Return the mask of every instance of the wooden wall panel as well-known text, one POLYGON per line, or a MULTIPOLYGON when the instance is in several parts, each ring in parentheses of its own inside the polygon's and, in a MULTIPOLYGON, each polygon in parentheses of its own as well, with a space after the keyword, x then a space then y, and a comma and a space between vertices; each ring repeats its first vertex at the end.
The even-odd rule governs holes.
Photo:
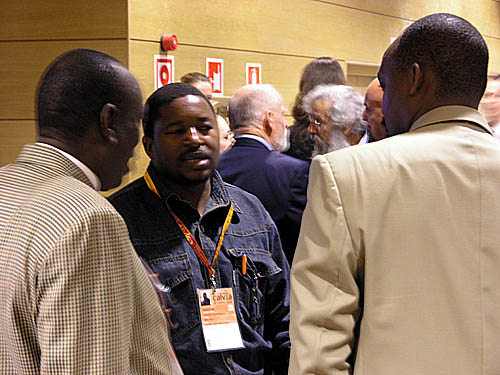
POLYGON ((492 74, 500 74, 500 38, 490 38, 486 37, 485 39, 488 46, 489 52, 489 72, 492 74))
POLYGON ((191 45, 269 53, 314 57, 330 55, 342 60, 348 59, 377 62, 390 41, 390 37, 398 35, 401 29, 408 25, 408 21, 372 13, 310 0, 239 1, 237 6, 226 0, 213 0, 208 8, 203 0, 186 1, 180 0, 171 1, 161 0, 146 1, 142 0, 131 0, 131 16, 130 35, 131 39, 157 41, 162 33, 168 32, 177 34, 181 45, 191 45), (379 33, 372 33, 375 28, 379 33))
POLYGON ((0 55, 9 57, 0 59, 0 81, 2 85, 0 92, 0 119, 34 119, 34 99, 37 83, 48 64, 55 58, 66 51, 77 48, 88 48, 98 50, 111 55, 126 64, 128 60, 128 44, 126 40, 113 40, 111 41, 77 41, 35 42, 0 42, 0 55))
POLYGON ((72 1, 62 0, 18 0, 14 1, 2 0, 0 4, 0 40, 37 40, 60 39, 68 40, 93 39, 126 38, 128 31, 128 13, 127 0, 89 1, 76 0, 72 1))
POLYGON ((330 4, 334 6, 347 7, 371 13, 381 14, 390 17, 394 17, 412 21, 432 13, 442 12, 455 14, 464 18, 471 22, 482 34, 500 37, 500 24, 498 21, 500 18, 500 2, 489 0, 476 1, 456 0, 436 0, 432 1, 426 0, 393 0, 389 1, 373 0, 311 0, 313 1, 330 4))
MULTIPOLYGON (((273 84, 284 97, 287 104, 293 102, 297 91, 301 71, 306 64, 312 60, 308 57, 302 57, 282 55, 265 54, 252 52, 188 46, 180 46, 176 51, 168 53, 175 58, 175 80, 179 81, 180 77, 188 72, 197 71, 205 73, 206 69, 206 58, 208 57, 224 59, 224 96, 231 96, 237 89, 245 84, 245 68, 247 62, 262 63, 262 82, 273 84)), ((131 41, 130 64, 130 69, 137 77, 143 90, 143 94, 147 96, 153 92, 154 86, 154 55, 159 54, 158 45, 154 43, 131 41)))
POLYGON ((16 157, 24 144, 32 143, 35 139, 36 133, 34 120, 0 120, 0 167, 15 160, 16 157))
POLYGON ((131 0, 130 11, 131 17, 130 38, 140 40, 158 41, 162 32, 174 33, 179 37, 180 46, 189 45, 270 53, 277 53, 307 57, 330 55, 342 60, 351 60, 374 63, 379 63, 391 37, 395 37, 414 20, 430 13, 442 11, 455 13, 469 20, 486 35, 500 40, 500 4, 491 0, 486 0, 471 2, 467 0, 418 0, 410 2, 405 0, 288 0, 267 1, 263 0, 241 0, 236 4, 228 0, 212 0, 209 7, 204 0, 185 1, 181 0, 131 0))

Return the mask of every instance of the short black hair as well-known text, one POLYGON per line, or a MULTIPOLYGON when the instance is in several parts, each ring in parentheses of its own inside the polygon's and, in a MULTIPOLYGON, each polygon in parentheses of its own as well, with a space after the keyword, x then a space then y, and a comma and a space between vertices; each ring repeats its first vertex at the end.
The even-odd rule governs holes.
POLYGON ((102 108, 107 102, 119 106, 128 100, 129 94, 123 86, 119 73, 118 68, 123 66, 118 60, 106 54, 97 51, 86 49, 76 49, 63 54, 54 60, 43 74, 38 86, 36 101, 38 126, 40 136, 67 141, 76 141, 82 138, 90 124, 97 122, 102 108))
POLYGON ((154 92, 147 100, 145 106, 143 118, 144 135, 152 139, 154 136, 154 126, 159 116, 159 112, 161 107, 170 103, 176 99, 191 95, 200 96, 208 103, 215 117, 215 112, 212 105, 205 95, 193 86, 185 83, 172 83, 161 87, 154 92))
POLYGON ((205 75, 201 73, 197 72, 190 72, 181 77, 180 81, 183 83, 189 84, 193 84, 197 82, 206 82, 210 83, 210 82, 209 78, 205 75))
POLYGON ((477 29, 467 21, 455 15, 444 13, 437 13, 422 18, 416 21, 405 30, 391 52, 389 57, 397 70, 406 72, 414 62, 427 67, 434 73, 437 81, 436 95, 445 98, 468 97, 480 99, 486 87, 488 63, 488 48, 483 38, 477 29))

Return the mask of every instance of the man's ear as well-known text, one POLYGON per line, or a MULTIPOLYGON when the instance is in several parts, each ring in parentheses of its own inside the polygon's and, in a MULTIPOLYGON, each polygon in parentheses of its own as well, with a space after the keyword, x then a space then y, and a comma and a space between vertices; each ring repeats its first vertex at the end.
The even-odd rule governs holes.
POLYGON ((267 111, 264 118, 263 127, 264 132, 270 137, 273 131, 274 119, 274 115, 272 111, 267 111))
POLYGON ((119 143, 117 131, 118 121, 118 115, 119 111, 118 107, 111 103, 107 103, 102 106, 100 113, 99 122, 100 131, 103 137, 108 143, 115 144, 119 143))
POLYGON ((424 78, 424 74, 422 69, 418 63, 413 63, 410 70, 411 79, 410 86, 409 94, 413 96, 414 95, 415 95, 421 86, 423 82, 424 78))
POLYGON ((154 154, 153 143, 153 139, 147 136, 143 136, 142 141, 143 146, 147 155, 148 155, 151 160, 154 160, 154 154))

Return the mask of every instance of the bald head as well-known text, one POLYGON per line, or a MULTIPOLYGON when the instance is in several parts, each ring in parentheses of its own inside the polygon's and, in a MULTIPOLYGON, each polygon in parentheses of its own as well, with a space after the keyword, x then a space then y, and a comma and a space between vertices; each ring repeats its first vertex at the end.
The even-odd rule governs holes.
POLYGON ((272 85, 264 84, 250 84, 242 87, 238 89, 228 103, 228 115, 232 129, 237 129, 243 127, 259 127, 267 111, 271 110, 274 111, 281 110, 283 103, 281 96, 278 92, 272 85))
POLYGON ((238 134, 252 134, 257 135, 269 141, 276 150, 281 151, 285 151, 288 146, 287 130, 288 124, 284 117, 285 109, 282 98, 278 91, 271 85, 267 84, 253 84, 244 86, 238 89, 228 103, 228 115, 231 128, 238 134))
POLYGON ((377 78, 371 81, 366 90, 364 104, 365 108, 363 114, 363 118, 368 124, 373 139, 377 141, 387 137, 386 132, 383 114, 382 111, 383 91, 377 78))

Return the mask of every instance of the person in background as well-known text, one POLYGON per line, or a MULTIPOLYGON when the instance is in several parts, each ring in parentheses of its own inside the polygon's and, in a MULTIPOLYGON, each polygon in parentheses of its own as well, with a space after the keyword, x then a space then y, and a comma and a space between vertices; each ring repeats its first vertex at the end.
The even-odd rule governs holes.
POLYGON ((303 210, 305 206, 309 163, 278 152, 284 152, 288 146, 288 139, 287 134, 288 124, 284 116, 285 110, 282 97, 273 86, 266 84, 244 86, 238 89, 230 100, 228 105, 230 124, 236 135, 236 143, 231 150, 222 155, 218 168, 224 181, 235 185, 257 196, 271 215, 278 228, 281 240, 287 259, 291 263, 296 246, 303 210))
POLYGON ((485 117, 488 122, 494 133, 496 138, 500 140, 500 74, 493 79, 489 79, 487 84, 486 89, 482 98, 479 106, 479 110, 485 117))
POLYGON ((37 143, 24 146, 15 162, 0 169, 0 332, 0 374, 172 374, 178 367, 169 341, 167 324, 154 290, 130 241, 126 225, 120 215, 96 190, 109 189, 119 185, 139 136, 139 129, 143 108, 141 92, 137 81, 125 67, 111 56, 93 50, 77 49, 66 53, 54 60, 41 78, 37 92, 37 143))
POLYGON ((344 85, 320 85, 308 93, 303 99, 303 107, 310 119, 308 130, 315 138, 315 144, 312 156, 320 155, 354 145, 359 144, 362 140, 367 138, 367 123, 362 119, 363 111, 363 99, 360 93, 352 87, 344 85))
POLYGON ((500 211, 500 148, 483 116, 477 110, 486 85, 488 64, 488 50, 482 35, 467 21, 454 15, 441 13, 427 16, 411 24, 386 50, 377 76, 384 91, 382 108, 389 138, 359 147, 350 147, 315 158, 312 163, 308 200, 292 270, 291 328, 292 349, 289 374, 420 374, 495 375, 500 373, 498 350, 500 343, 500 231, 497 218, 500 211))
POLYGON ((234 186, 225 183, 215 169, 219 159, 219 136, 213 107, 205 96, 194 87, 180 82, 161 87, 149 97, 145 105, 143 146, 151 161, 145 176, 133 182, 109 198, 111 202, 125 219, 137 252, 146 261, 162 283, 166 304, 171 308, 172 342, 185 374, 286 374, 289 358, 289 267, 280 244, 278 231, 271 218, 257 198, 234 186), (211 296, 212 307, 203 304, 203 293, 211 296), (217 324, 231 321, 231 311, 235 320, 230 324, 217 324), (208 310, 217 304, 218 310, 208 310))
POLYGON ((370 138, 370 142, 378 141, 387 137, 384 117, 382 111, 382 107, 383 91, 377 78, 371 81, 366 90, 364 104, 365 109, 362 117, 368 124, 370 138))
POLYGON ((220 154, 230 150, 232 148, 236 141, 234 137, 234 133, 231 130, 229 125, 223 117, 217 114, 217 121, 219 130, 220 148, 220 154))
POLYGON ((188 84, 196 88, 200 91, 210 100, 212 100, 212 85, 209 78, 205 75, 201 73, 197 72, 192 72, 186 74, 181 77, 180 82, 188 84))
POLYGON ((335 59, 328 57, 322 57, 316 59, 311 62, 304 68, 299 85, 299 92, 296 96, 294 105, 292 111, 292 115, 294 119, 294 123, 290 128, 290 138, 289 136, 290 147, 285 154, 307 161, 311 160, 314 147, 314 139, 308 131, 309 123, 309 119, 307 113, 303 110, 302 100, 305 95, 314 88, 319 85, 326 85, 335 84, 346 85, 346 80, 342 68, 339 63, 335 59))
MULTIPOLYGON (((191 72, 193 73, 188 73, 181 77, 181 82, 184 83, 189 84, 196 88, 200 91, 212 102, 212 85, 208 77, 201 73, 195 72, 191 72)), ((220 154, 230 149, 235 143, 234 136, 229 126, 225 117, 217 113, 217 123, 219 128, 220 142, 220 154)))

